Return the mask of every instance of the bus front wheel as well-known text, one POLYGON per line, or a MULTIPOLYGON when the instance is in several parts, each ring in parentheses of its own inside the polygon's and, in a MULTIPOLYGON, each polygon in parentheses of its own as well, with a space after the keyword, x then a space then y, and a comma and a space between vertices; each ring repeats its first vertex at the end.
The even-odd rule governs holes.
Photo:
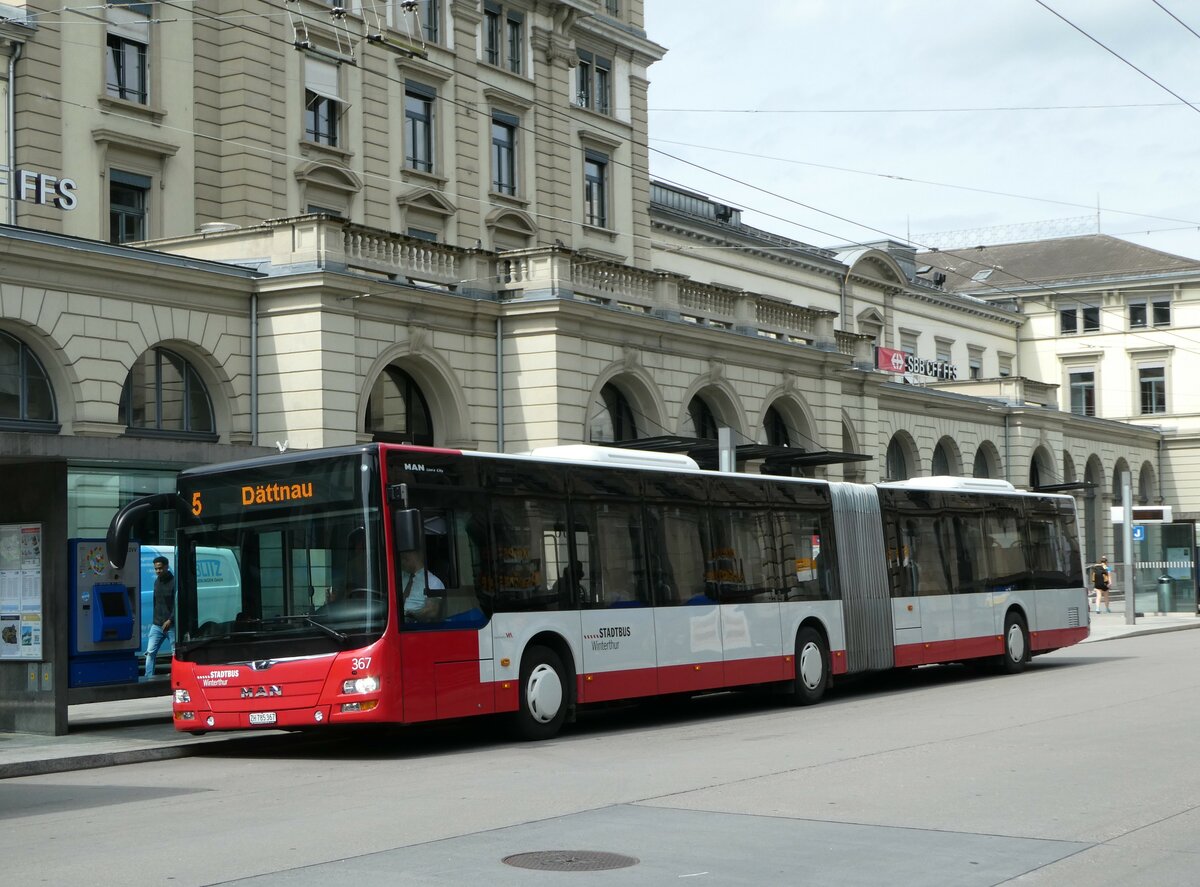
POLYGON ((569 688, 564 667, 558 654, 546 647, 535 646, 528 649, 522 659, 520 678, 520 690, 519 707, 514 720, 515 731, 522 738, 528 740, 541 740, 551 738, 559 732, 567 714, 569 688))
POLYGON ((1001 667, 1005 673, 1014 674, 1022 672, 1025 668, 1029 658, 1029 643, 1028 632, 1023 618, 1013 610, 1006 615, 1003 635, 1004 651, 1001 657, 1001 667))
POLYGON ((792 695, 794 703, 800 705, 810 705, 819 702, 827 689, 829 681, 829 652, 826 644, 820 633, 811 627, 801 627, 797 635, 795 662, 795 676, 792 695))

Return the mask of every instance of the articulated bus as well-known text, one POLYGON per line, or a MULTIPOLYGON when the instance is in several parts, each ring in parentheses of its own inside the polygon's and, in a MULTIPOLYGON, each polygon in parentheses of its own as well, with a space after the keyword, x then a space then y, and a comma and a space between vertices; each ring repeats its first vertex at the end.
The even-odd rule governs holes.
POLYGON ((174 726, 192 733, 261 727, 290 729, 375 722, 402 724, 507 712, 518 734, 531 740, 553 736, 581 705, 767 685, 806 705, 820 700, 833 680, 854 673, 973 660, 1019 673, 1033 657, 1086 639, 1089 616, 1072 498, 1020 492, 1004 481, 937 478, 869 485, 701 470, 687 457, 590 446, 554 447, 512 457, 377 443, 280 455, 183 471, 173 493, 144 497, 123 507, 109 527, 109 556, 117 563, 140 516, 153 509, 177 510, 177 637, 171 674, 174 726), (198 572, 198 554, 217 551, 234 563, 238 588, 212 596, 198 572))

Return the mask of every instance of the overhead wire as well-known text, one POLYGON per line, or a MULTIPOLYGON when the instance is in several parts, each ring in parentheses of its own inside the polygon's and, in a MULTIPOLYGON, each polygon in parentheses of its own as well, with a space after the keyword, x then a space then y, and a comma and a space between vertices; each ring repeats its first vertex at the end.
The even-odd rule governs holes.
POLYGON ((1044 0, 1033 0, 1039 5, 1058 18, 1066 24, 1125 64, 1196 112, 1200 113, 1200 107, 1187 100, 1137 65, 1132 62, 1047 4, 1044 0))

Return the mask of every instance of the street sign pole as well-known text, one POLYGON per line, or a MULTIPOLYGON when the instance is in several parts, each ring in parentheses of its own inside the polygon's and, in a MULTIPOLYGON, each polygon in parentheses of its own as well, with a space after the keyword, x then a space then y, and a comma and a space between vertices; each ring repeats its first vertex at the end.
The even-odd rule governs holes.
POLYGON ((1123 573, 1125 581, 1125 622, 1129 625, 1136 625, 1136 606, 1134 584, 1134 572, 1131 475, 1130 470, 1123 470, 1120 477, 1123 512, 1122 530, 1123 534, 1123 573))

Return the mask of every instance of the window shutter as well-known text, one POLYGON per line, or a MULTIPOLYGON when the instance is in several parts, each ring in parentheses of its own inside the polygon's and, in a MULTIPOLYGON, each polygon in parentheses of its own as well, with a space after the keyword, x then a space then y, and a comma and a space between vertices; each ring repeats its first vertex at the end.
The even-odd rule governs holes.
POLYGON ((129 8, 116 6, 109 8, 107 12, 108 26, 108 33, 129 40, 145 45, 150 43, 150 29, 148 17, 129 8))
POLYGON ((338 65, 306 55, 304 62, 305 68, 305 85, 308 90, 324 98, 340 102, 342 101, 339 85, 339 76, 338 65))

